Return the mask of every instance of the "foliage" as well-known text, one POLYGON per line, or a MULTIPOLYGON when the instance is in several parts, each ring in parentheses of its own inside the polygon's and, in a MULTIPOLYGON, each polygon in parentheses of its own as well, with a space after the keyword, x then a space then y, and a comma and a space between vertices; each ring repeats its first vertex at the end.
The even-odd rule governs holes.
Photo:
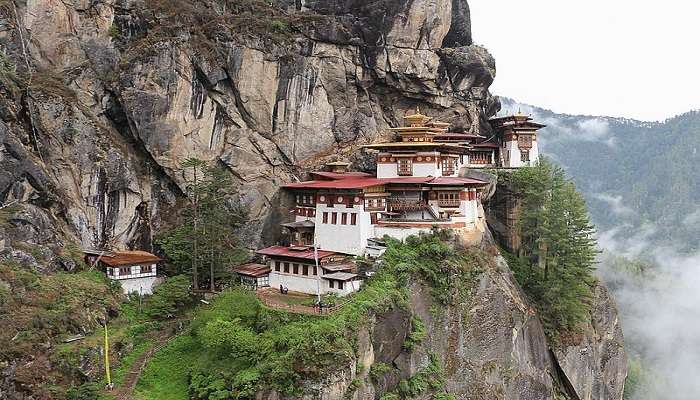
POLYGON ((556 121, 542 130, 545 152, 557 158, 575 181, 580 191, 586 196, 592 219, 601 231, 610 231, 626 223, 630 227, 619 231, 619 238, 627 232, 644 232, 650 242, 682 249, 690 253, 700 250, 700 227, 697 200, 700 195, 700 179, 697 179, 696 168, 700 159, 700 140, 700 111, 692 111, 661 122, 650 122, 616 118, 562 115, 547 110, 535 109, 538 119, 556 121), (599 131, 591 129, 587 132, 580 132, 591 125, 603 128, 599 131))
MULTIPOLYGON (((184 399, 187 394, 193 398, 244 398, 264 386, 290 396, 299 395, 301 379, 318 379, 355 360, 356 337, 358 329, 369 322, 371 315, 407 305, 407 288, 410 281, 419 280, 430 286, 435 285, 434 293, 446 301, 461 299, 459 292, 471 293, 475 271, 488 257, 477 250, 453 248, 446 233, 409 238, 406 242, 390 239, 384 261, 376 274, 366 281, 361 290, 351 296, 338 312, 324 317, 293 314, 263 307, 252 293, 239 289, 226 290, 209 305, 196 311, 189 334, 163 349, 147 367, 138 389, 145 399, 184 399), (433 268, 452 276, 449 281, 443 281, 433 268), (179 394, 160 380, 164 378, 181 390, 179 394)), ((441 382, 439 367, 435 358, 429 367, 406 382, 408 393, 436 390, 435 383, 441 382)), ((415 316, 411 322, 410 348, 424 340, 427 330, 424 322, 415 316)), ((377 380, 392 368, 380 362, 370 366, 370 376, 377 380)))
POLYGON ((16 66, 9 56, 4 48, 0 53, 0 86, 4 87, 11 95, 16 96, 19 92, 21 87, 26 85, 18 75, 16 66))
POLYGON ((430 353, 430 361, 428 365, 406 380, 403 380, 399 383, 397 397, 403 399, 415 398, 429 392, 435 392, 433 398, 448 399, 450 395, 443 392, 445 383, 444 373, 437 355, 430 353))
POLYGON ((162 284, 156 287, 152 295, 145 301, 145 314, 154 319, 171 318, 183 307, 191 303, 193 299, 188 276, 182 275, 178 275, 168 279, 162 284))
POLYGON ((195 289, 199 288, 199 282, 208 276, 212 286, 215 278, 228 277, 227 269, 230 265, 243 261, 247 256, 237 238, 232 234, 246 218, 245 213, 238 203, 232 200, 234 196, 232 176, 220 167, 211 167, 201 160, 192 158, 185 161, 182 165, 188 185, 188 196, 191 204, 182 212, 178 226, 157 238, 156 242, 165 252, 178 273, 192 274, 195 289))
POLYGON ((521 169, 511 175, 512 183, 522 198, 522 209, 518 225, 522 241, 521 253, 510 257, 511 266, 519 283, 537 305, 548 335, 555 338, 560 332, 577 330, 582 322, 588 320, 594 280, 592 273, 597 253, 595 246, 594 229, 589 221, 584 200, 571 181, 567 180, 562 169, 553 165, 544 158, 535 166, 521 169))
POLYGON ((99 385, 95 383, 86 383, 77 387, 73 387, 68 389, 66 396, 68 400, 92 400, 97 399, 100 389, 99 385))
POLYGON ((382 378, 390 371, 391 371, 391 367, 387 364, 382 362, 378 362, 373 364, 370 368, 369 375, 374 382, 378 382, 382 378))
POLYGON ((403 346, 407 351, 411 351, 416 346, 423 342, 423 341, 427 335, 427 330, 425 325, 420 317, 414 315, 411 320, 411 331, 408 336, 404 342, 403 346))

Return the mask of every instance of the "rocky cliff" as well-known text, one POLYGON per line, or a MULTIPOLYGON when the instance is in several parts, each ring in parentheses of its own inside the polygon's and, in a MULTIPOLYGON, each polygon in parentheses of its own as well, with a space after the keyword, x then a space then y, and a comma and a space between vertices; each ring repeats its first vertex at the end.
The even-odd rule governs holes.
MULTIPOLYGON (((572 335, 554 346, 546 336, 536 310, 519 287, 507 263, 498 253, 488 235, 480 250, 469 250, 469 265, 460 267, 460 277, 451 277, 452 287, 451 300, 446 303, 435 296, 435 288, 419 278, 408 282, 408 303, 370 317, 368 324, 357 327, 353 359, 346 365, 339 365, 321 379, 304 382, 301 396, 288 398, 321 399, 387 399, 414 398, 420 399, 519 400, 621 400, 626 374, 626 364, 621 331, 615 306, 602 285, 596 288, 590 324, 579 334, 572 335)), ((259 393, 259 399, 270 400, 288 399, 275 392, 259 393)), ((441 271, 448 271, 452 267, 444 266, 441 271)))
MULTIPOLYGON (((269 239, 285 208, 278 186, 303 177, 306 171, 327 160, 348 159, 359 169, 372 169, 372 163, 358 149, 361 144, 377 140, 407 112, 416 108, 452 124, 452 130, 489 133, 488 119, 500 106, 487 90, 495 75, 495 62, 486 50, 472 43, 467 0, 268 1, 181 0, 1 0, 0 15, 0 205, 13 205, 0 211, 0 257, 43 272, 74 269, 72 261, 60 254, 67 243, 75 241, 85 246, 110 245, 151 249, 153 235, 168 225, 187 193, 181 162, 193 156, 225 166, 235 179, 239 199, 251 212, 247 231, 241 233, 251 248, 269 239), (41 249, 42 258, 21 243, 41 249)), ((380 360, 396 370, 374 382, 354 365, 341 372, 337 379, 314 386, 326 399, 349 395, 362 400, 387 391, 428 366, 436 355, 446 374, 446 389, 463 399, 549 399, 563 393, 573 399, 620 399, 625 372, 615 308, 601 287, 589 331, 567 347, 551 352, 536 315, 501 260, 477 277, 474 295, 464 304, 434 312, 430 298, 418 284, 410 300, 410 311, 377 315, 375 324, 360 331, 357 355, 364 366, 380 360), (407 354, 401 347, 411 328, 410 315, 417 314, 427 324, 428 337, 418 350, 407 354), (365 383, 352 383, 360 376, 365 383)), ((0 389, 12 386, 16 379, 7 368, 0 389)))
POLYGON ((453 122, 455 129, 485 130, 499 103, 487 92, 495 74, 494 60, 485 49, 472 44, 468 8, 466 0, 414 0, 275 2, 257 1, 140 1, 136 0, 70 1, 2 1, 0 43, 4 50, 0 137, 3 147, 0 180, 0 204, 20 200, 28 214, 14 221, 44 232, 60 222, 62 234, 72 236, 87 246, 111 245, 149 248, 152 233, 168 223, 167 217, 186 193, 180 162, 191 156, 225 165, 236 180, 240 201, 250 209, 249 246, 255 247, 263 231, 277 222, 278 185, 299 178, 304 171, 326 159, 349 158, 362 168, 368 163, 355 151, 359 145, 375 140, 417 106, 429 114, 453 122))

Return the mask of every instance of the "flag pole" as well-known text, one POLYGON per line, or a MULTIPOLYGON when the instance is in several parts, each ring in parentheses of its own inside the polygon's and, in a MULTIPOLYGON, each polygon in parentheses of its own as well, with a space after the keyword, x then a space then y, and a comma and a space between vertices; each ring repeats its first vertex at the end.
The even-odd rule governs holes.
POLYGON ((104 331, 104 352, 105 370, 107 382, 107 386, 108 390, 111 390, 112 386, 111 376, 110 372, 109 355, 109 342, 108 337, 107 322, 105 318, 104 331))
POLYGON ((316 270, 317 292, 317 300, 319 307, 319 311, 321 307, 320 279, 321 270, 319 266, 318 253, 318 249, 316 241, 314 239, 314 257, 316 270))

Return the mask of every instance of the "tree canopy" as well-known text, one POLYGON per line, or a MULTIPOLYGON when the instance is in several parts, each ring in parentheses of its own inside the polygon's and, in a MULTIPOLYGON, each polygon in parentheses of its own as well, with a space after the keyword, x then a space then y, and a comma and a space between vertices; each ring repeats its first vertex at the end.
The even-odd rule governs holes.
POLYGON ((592 295, 591 288, 595 280, 593 273, 597 253, 594 228, 590 223, 584 199, 577 191, 573 182, 567 179, 563 170, 542 158, 536 166, 520 169, 507 178, 521 196, 522 208, 517 226, 522 240, 520 253, 511 257, 516 278, 538 307, 546 329, 552 337, 562 332, 577 330, 581 323, 588 320, 592 295))

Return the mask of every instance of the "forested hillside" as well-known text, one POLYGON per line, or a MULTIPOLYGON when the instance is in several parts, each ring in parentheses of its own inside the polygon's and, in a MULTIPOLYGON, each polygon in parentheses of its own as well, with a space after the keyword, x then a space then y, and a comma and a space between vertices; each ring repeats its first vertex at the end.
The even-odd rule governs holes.
POLYGON ((700 161, 700 112, 693 111, 662 122, 645 122, 627 119, 558 114, 540 108, 519 104, 509 99, 502 99, 503 109, 501 113, 521 110, 548 125, 538 137, 544 154, 565 167, 587 199, 589 209, 601 235, 603 245, 609 239, 623 240, 633 238, 635 243, 627 241, 629 246, 655 241, 690 251, 700 249, 700 212, 697 207, 700 190, 700 184, 695 167, 700 161))

